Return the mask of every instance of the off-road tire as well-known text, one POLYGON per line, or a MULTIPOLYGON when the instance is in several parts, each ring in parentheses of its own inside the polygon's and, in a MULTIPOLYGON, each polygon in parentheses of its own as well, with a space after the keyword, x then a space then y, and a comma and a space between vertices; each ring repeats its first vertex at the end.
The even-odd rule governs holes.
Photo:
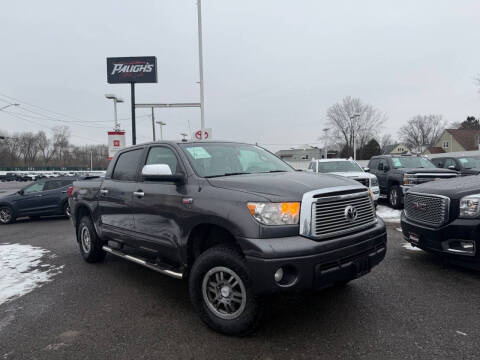
MULTIPOLYGON (((254 295, 252 283, 245 260, 238 251, 231 247, 220 245, 209 249, 200 255, 196 260, 189 275, 189 289, 191 301, 194 308, 201 318, 209 327, 218 332, 228 335, 244 336, 254 331, 257 326, 261 316, 261 306, 258 298, 254 295), (204 295, 204 282, 207 282, 209 272, 218 269, 226 269, 232 272, 240 279, 243 284, 245 299, 243 310, 235 318, 227 319, 220 317, 211 310, 212 303, 210 300, 210 306, 204 295)), ((233 289, 231 293, 236 293, 233 289)))

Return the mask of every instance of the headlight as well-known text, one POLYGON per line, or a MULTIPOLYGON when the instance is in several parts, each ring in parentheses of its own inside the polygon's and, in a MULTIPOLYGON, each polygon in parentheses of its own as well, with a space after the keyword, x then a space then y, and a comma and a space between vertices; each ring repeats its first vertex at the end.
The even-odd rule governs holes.
POLYGON ((261 202, 249 202, 247 206, 250 212, 255 219, 261 223, 267 225, 274 225, 297 224, 299 223, 300 202, 285 202, 281 203, 261 202))
POLYGON ((475 195, 470 195, 462 198, 460 201, 460 213, 459 217, 464 218, 472 218, 479 217, 480 215, 480 194, 473 194, 475 195))
POLYGON ((417 180, 417 176, 414 174, 404 174, 404 176, 403 180, 404 185, 414 185, 418 183, 417 180))
POLYGON ((375 176, 375 178, 370 178, 370 185, 371 187, 378 186, 378 180, 375 176))

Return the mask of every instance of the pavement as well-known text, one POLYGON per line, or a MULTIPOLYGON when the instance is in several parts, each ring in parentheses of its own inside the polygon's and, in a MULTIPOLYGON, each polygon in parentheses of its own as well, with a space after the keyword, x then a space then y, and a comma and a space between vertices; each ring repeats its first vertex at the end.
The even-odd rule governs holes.
POLYGON ((0 249, 5 243, 29 245, 51 251, 41 259, 51 267, 60 270, 46 282, 24 295, 0 305, 0 359, 285 359, 477 359, 480 352, 480 273, 444 264, 436 257, 406 245, 397 224, 388 225, 388 252, 385 260, 369 274, 342 287, 331 288, 318 292, 266 297, 264 315, 257 332, 245 338, 228 337, 209 330, 195 314, 189 301, 187 283, 167 277, 140 266, 109 255, 104 263, 94 265, 85 263, 80 256, 71 222, 63 218, 48 218, 32 221, 26 219, 10 225, 0 226, 0 249))

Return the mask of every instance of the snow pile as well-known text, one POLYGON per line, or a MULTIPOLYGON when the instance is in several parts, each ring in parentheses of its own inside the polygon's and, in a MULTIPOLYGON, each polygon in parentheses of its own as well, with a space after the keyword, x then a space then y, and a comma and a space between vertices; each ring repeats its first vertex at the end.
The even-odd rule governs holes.
POLYGON ((402 247, 408 250, 415 251, 421 251, 423 250, 417 247, 412 246, 410 243, 404 243, 403 242, 402 247))
POLYGON ((385 222, 390 223, 399 223, 400 221, 401 210, 396 210, 386 206, 382 205, 378 205, 377 208, 376 212, 378 217, 382 218, 385 222))
POLYGON ((27 294, 37 287, 41 286, 45 283, 51 281, 52 277, 60 273, 63 266, 59 267, 42 262, 42 258, 50 253, 48 250, 29 245, 13 244, 0 244, 0 305, 6 302, 27 294))

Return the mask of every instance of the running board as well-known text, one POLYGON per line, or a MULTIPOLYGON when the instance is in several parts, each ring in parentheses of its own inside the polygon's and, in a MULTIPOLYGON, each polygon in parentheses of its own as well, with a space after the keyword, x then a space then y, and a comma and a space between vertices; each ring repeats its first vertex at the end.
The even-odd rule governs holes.
POLYGON ((159 267, 146 261, 136 257, 122 253, 122 252, 115 250, 107 246, 102 246, 103 250, 114 255, 133 262, 163 274, 177 279, 183 279, 183 274, 159 267))

